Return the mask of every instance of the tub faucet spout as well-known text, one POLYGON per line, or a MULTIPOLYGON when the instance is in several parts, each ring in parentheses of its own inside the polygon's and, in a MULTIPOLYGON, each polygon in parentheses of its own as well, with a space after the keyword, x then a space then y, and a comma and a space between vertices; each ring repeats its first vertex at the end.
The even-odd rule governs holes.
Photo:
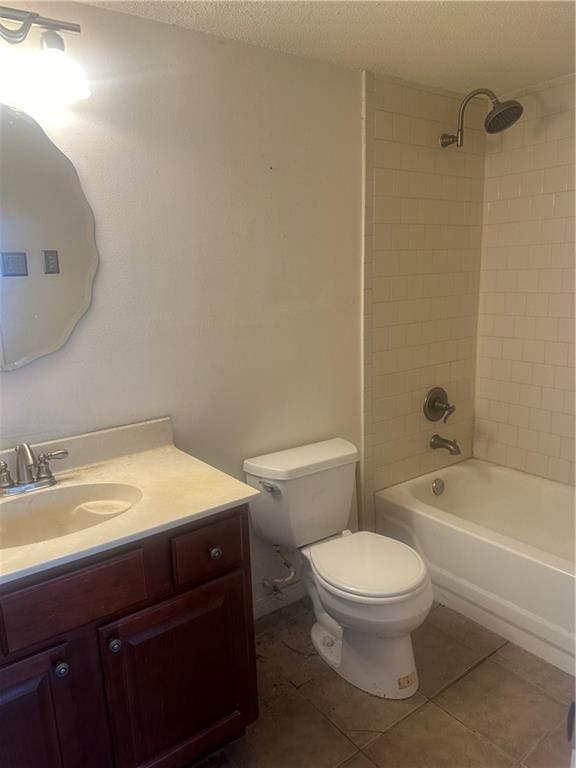
POLYGON ((430 441, 430 447, 433 449, 437 449, 442 448, 447 450, 452 455, 461 455, 461 450, 457 441, 444 438, 438 434, 434 434, 430 441))

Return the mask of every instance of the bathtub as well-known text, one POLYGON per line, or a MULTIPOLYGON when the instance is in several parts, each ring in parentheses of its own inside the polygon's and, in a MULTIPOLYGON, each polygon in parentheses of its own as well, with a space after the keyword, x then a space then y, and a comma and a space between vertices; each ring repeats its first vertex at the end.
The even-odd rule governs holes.
POLYGON ((428 564, 437 600, 467 616, 568 672, 574 674, 574 488, 475 459, 471 459, 375 493, 376 531, 403 541, 416 549, 428 564), (439 495, 433 494, 432 483, 437 477, 444 482, 445 490, 439 495))

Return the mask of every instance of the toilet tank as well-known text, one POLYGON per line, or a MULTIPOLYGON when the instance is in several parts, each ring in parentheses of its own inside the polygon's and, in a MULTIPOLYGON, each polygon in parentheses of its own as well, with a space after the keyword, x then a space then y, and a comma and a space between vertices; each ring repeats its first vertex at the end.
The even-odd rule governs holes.
POLYGON ((353 444, 341 438, 329 440, 264 455, 245 460, 243 466, 247 483, 262 492, 260 496, 250 503, 251 517, 255 531, 262 538, 274 544, 290 547, 300 547, 340 533, 346 526, 349 518, 355 479, 355 466, 359 456, 358 451, 353 444))

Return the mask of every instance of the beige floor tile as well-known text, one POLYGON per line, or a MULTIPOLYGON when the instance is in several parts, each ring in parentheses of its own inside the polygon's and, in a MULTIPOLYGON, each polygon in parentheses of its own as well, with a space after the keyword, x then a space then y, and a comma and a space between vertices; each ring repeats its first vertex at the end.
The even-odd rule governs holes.
POLYGON ((305 684, 299 691, 343 731, 362 731, 383 732, 426 701, 420 694, 404 700, 388 700, 373 696, 351 685, 331 670, 330 673, 305 684))
POLYGON ((264 658, 257 658, 257 662, 256 666, 257 670, 258 692, 259 701, 261 705, 266 705, 285 692, 287 687, 293 688, 292 684, 285 678, 281 674, 276 664, 264 658))
MULTIPOLYGON (((314 613, 310 610, 303 613, 293 618, 289 618, 290 614, 287 614, 285 620, 277 629, 275 635, 279 639, 288 647, 298 653, 305 655, 317 655, 311 639, 311 630, 315 620, 314 613)), ((294 605, 299 606, 300 602, 294 605)))
POLYGON ((514 761, 480 736, 474 733, 434 704, 430 702, 381 736, 364 750, 374 763, 382 768, 508 768, 514 761))
POLYGON ((288 621, 298 621, 303 618, 308 619, 314 616, 312 602, 308 595, 283 607, 281 611, 284 617, 288 621))
POLYGON ((201 761, 196 763, 192 766, 188 768, 237 768, 237 765, 226 755, 225 751, 219 751, 210 755, 201 761))
POLYGON ((254 628, 256 636, 266 633, 273 632, 286 621, 282 610, 278 610, 265 615, 255 621, 254 628))
POLYGON ((362 752, 358 752, 358 753, 348 760, 341 764, 338 768, 375 768, 375 764, 364 754, 362 752))
POLYGON ((461 644, 483 655, 488 655, 505 644, 507 640, 446 606, 439 605, 433 608, 427 620, 434 626, 461 644))
POLYGON ((487 660, 449 688, 438 695, 435 700, 440 706, 470 728, 481 734, 513 757, 520 759, 534 748, 543 737, 559 724, 565 713, 565 706, 547 696, 544 692, 508 670, 487 660))
POLYGON ((508 644, 499 650, 491 659, 493 661, 515 673, 529 682, 541 688, 550 696, 560 701, 568 703, 574 699, 575 687, 575 678, 554 666, 513 644, 508 644))
POLYGON ((264 615, 255 622, 255 631, 256 635, 278 631, 290 625, 312 625, 314 618, 311 601, 306 597, 284 606, 279 602, 279 608, 271 613, 264 615))
POLYGON ((250 728, 246 736, 227 747, 225 751, 231 760, 240 768, 334 768, 356 753, 357 749, 347 738, 295 690, 279 698, 263 709, 260 719, 250 728))
POLYGON ((262 694, 265 698, 269 695, 272 687, 286 681, 297 687, 327 672, 329 668, 317 654, 311 642, 310 635, 310 621, 302 618, 298 621, 279 621, 275 627, 256 635, 256 653, 259 669, 259 674, 263 684, 262 694))
POLYGON ((458 678, 483 658, 484 654, 474 650, 456 641, 438 629, 427 620, 423 625, 412 634, 416 665, 420 682, 419 692, 425 696, 431 697, 458 678))
POLYGON ((530 755, 524 759, 525 768, 569 768, 571 756, 571 748, 567 738, 565 723, 561 723, 552 733, 545 737, 530 755))
POLYGON ((368 744, 376 739, 380 735, 380 731, 363 731, 352 730, 348 731, 345 731, 347 737, 361 749, 364 749, 368 744))

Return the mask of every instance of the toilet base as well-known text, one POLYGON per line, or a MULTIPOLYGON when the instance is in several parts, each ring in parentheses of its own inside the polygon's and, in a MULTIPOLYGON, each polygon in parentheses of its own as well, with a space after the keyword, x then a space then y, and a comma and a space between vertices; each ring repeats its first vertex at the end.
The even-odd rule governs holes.
POLYGON ((314 646, 321 657, 342 677, 353 685, 375 696, 392 699, 405 699, 415 694, 419 684, 414 658, 411 638, 409 634, 397 637, 383 637, 363 632, 357 632, 346 627, 341 627, 341 632, 334 634, 326 629, 320 622, 316 622, 311 631, 311 638, 314 646))

